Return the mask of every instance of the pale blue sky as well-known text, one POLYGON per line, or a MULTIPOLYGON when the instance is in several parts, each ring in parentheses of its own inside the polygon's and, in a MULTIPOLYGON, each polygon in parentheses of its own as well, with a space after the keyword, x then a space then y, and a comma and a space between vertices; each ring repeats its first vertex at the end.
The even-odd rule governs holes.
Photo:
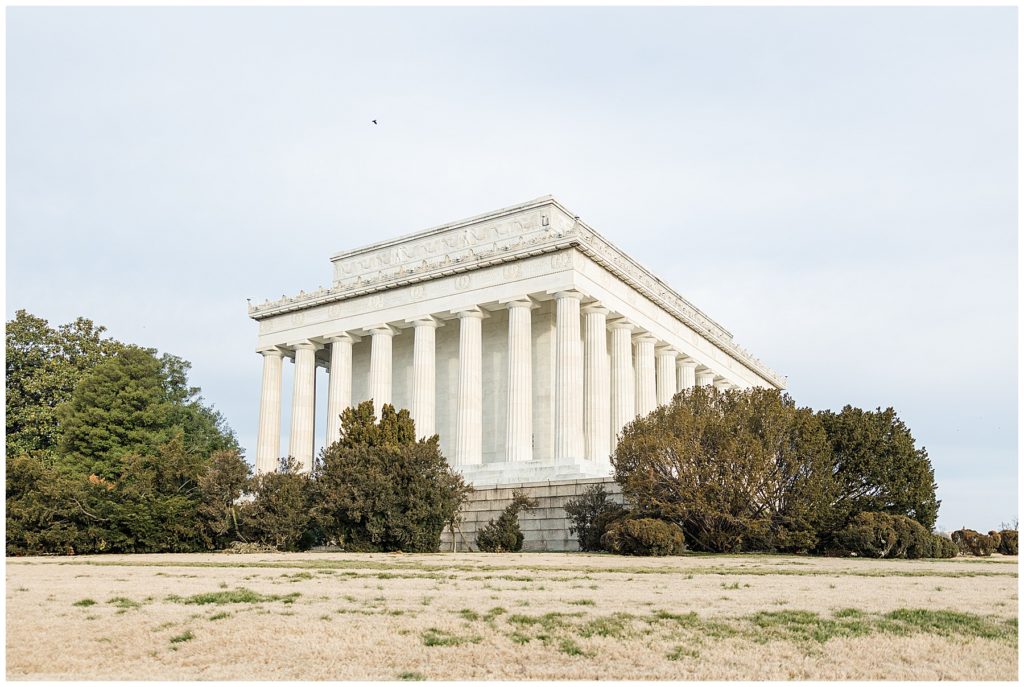
POLYGON ((193 361, 193 380, 225 415, 252 457, 261 369, 244 303, 330 284, 330 254, 550 193, 733 332, 737 341, 786 376, 796 402, 818 408, 894 406, 932 456, 941 497, 940 526, 988 529, 1017 515, 1017 41, 1015 8, 736 8, 562 9, 8 8, 7 13, 7 318, 22 307, 57 324, 83 314, 107 326, 115 337, 172 352, 193 361))

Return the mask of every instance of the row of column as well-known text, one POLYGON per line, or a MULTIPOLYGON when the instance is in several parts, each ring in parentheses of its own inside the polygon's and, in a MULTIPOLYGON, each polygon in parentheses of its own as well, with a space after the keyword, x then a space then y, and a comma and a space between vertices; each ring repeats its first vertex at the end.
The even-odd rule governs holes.
MULTIPOLYGON (((647 335, 622 318, 608 322, 609 310, 596 303, 581 307, 582 294, 572 291, 555 293, 554 458, 557 463, 585 459, 607 466, 613 439, 629 421, 669 402, 677 391, 699 385, 733 386, 710 371, 647 335), (610 360, 607 332, 611 328, 610 360)), ((507 388, 506 461, 513 463, 533 460, 533 415, 531 311, 537 304, 525 297, 502 302, 508 310, 508 383, 507 388)), ((475 307, 456 312, 459 324, 459 360, 453 464, 466 466, 482 463, 482 328, 483 310, 475 307)), ((315 353, 323 345, 306 341, 295 346, 295 372, 289 453, 308 469, 312 465, 314 432, 315 353)), ((435 434, 436 393, 435 332, 439 322, 429 315, 414 321, 413 387, 410 411, 421 437, 435 434)), ((265 351, 256 465, 260 473, 276 470, 280 437, 280 417, 282 353, 278 348, 265 351)), ((346 333, 324 339, 331 347, 328 404, 327 443, 335 441, 340 433, 340 412, 352 404, 352 345, 359 338, 346 333)), ((386 324, 368 330, 371 337, 369 391, 377 412, 392 398, 392 338, 398 330, 386 324)))

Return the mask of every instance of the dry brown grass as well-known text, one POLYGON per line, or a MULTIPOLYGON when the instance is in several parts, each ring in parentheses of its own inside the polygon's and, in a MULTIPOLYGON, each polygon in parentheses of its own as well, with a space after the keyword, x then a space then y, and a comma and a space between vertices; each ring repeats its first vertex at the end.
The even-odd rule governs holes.
POLYGON ((60 679, 678 679, 1017 679, 1017 557, 945 561, 868 561, 775 556, 696 556, 644 559, 582 554, 377 554, 179 555, 7 559, 7 678, 60 679))

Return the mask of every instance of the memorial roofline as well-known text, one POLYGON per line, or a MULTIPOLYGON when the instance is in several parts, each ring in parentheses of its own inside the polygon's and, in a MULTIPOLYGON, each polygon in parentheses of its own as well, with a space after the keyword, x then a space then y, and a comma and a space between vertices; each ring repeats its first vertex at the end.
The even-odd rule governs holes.
POLYGON ((248 315, 256 320, 292 311, 523 258, 542 252, 576 248, 681 320, 703 337, 735 357, 741 363, 780 388, 785 386, 786 379, 734 342, 731 333, 650 271, 609 241, 551 195, 546 195, 532 200, 332 255, 330 259, 334 269, 333 287, 248 306, 248 315), (557 212, 539 216, 540 226, 530 225, 530 218, 518 223, 514 216, 539 219, 533 211, 553 207, 557 212), (516 232, 499 223, 504 217, 520 225, 516 232), (483 237, 477 237, 474 227, 485 233, 483 237), (498 227, 506 227, 499 237, 498 227), (487 237, 489 228, 496 235, 487 237))

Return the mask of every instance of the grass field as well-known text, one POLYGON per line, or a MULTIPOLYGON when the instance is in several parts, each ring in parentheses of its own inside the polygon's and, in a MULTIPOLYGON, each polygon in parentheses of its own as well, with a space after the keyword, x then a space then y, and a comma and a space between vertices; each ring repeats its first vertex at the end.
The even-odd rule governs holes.
POLYGON ((580 554, 324 554, 199 554, 7 559, 7 678, 100 679, 995 679, 1017 679, 1017 560, 1015 556, 945 561, 880 561, 773 556, 698 556, 646 559, 580 554))

